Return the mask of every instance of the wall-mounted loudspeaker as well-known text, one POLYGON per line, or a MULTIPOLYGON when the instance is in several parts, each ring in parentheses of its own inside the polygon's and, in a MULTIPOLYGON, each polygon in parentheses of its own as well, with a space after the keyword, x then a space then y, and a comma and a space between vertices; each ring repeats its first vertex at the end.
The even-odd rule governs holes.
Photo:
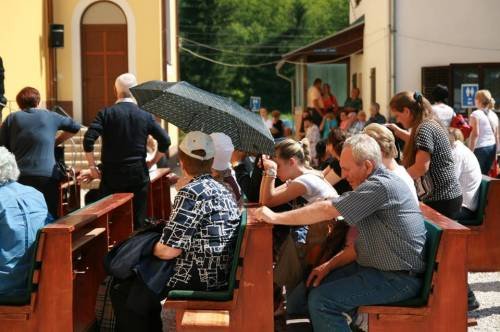
POLYGON ((49 46, 55 48, 64 46, 64 25, 60 24, 51 24, 50 27, 50 31, 49 46))

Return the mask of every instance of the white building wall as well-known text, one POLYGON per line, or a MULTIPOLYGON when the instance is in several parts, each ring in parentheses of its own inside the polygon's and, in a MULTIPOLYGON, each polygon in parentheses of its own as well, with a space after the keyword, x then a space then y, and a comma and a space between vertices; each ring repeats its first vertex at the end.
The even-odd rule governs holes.
MULTIPOLYGON (((499 34, 500 0, 480 0, 476 1, 464 0, 396 0, 396 91, 421 89, 421 68, 427 66, 447 65, 453 63, 500 62, 500 38, 499 34)), ((366 0, 362 2, 372 2, 366 0)))
POLYGON ((390 65, 389 48, 390 36, 389 21, 389 0, 364 0, 356 7, 353 0, 351 0, 350 23, 365 15, 364 42, 363 54, 359 55, 355 55, 351 57, 350 68, 350 83, 352 88, 352 74, 358 74, 358 85, 361 89, 361 96, 363 100, 363 108, 365 112, 369 111, 371 97, 370 84, 370 72, 371 68, 376 68, 376 96, 375 101, 379 103, 381 107, 381 113, 388 115, 388 110, 387 106, 390 99, 391 84, 389 72, 390 65), (359 80, 361 72, 361 83, 359 80))

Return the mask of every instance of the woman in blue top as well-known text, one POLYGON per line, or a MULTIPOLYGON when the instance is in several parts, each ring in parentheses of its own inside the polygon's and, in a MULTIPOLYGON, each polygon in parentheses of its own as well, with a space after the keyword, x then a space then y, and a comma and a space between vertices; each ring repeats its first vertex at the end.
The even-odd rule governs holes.
POLYGON ((331 129, 339 127, 338 126, 338 121, 333 110, 329 109, 326 114, 323 118, 321 125, 320 123, 320 128, 319 128, 322 134, 322 138, 324 139, 328 138, 329 132, 330 134, 331 129))
POLYGON ((19 170, 16 164, 15 157, 5 147, 0 147, 0 297, 14 297, 26 295, 27 291, 26 287, 30 264, 29 259, 36 249, 34 244, 36 237, 37 231, 48 223, 52 221, 42 194, 33 188, 16 183, 19 174, 19 170))
POLYGON ((21 111, 10 114, 4 122, 0 130, 0 146, 4 146, 14 154, 21 174, 18 182, 25 185, 31 186, 43 193, 50 213, 57 218, 57 208, 58 188, 60 177, 54 155, 55 146, 59 145, 79 131, 80 126, 70 118, 42 109, 37 108, 40 101, 40 94, 35 88, 25 87, 16 95, 16 100, 21 111), (58 130, 64 131, 56 137, 58 130))

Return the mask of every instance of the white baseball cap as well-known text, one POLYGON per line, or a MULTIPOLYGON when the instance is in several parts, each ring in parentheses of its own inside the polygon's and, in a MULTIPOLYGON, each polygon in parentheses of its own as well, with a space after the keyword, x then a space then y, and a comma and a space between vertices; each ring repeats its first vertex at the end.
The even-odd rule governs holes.
POLYGON ((211 133, 210 136, 214 142, 215 150, 214 162, 213 163, 212 168, 216 170, 221 171, 231 168, 231 158, 234 151, 234 147, 232 141, 230 137, 223 133, 211 133))
POLYGON ((215 151, 214 142, 210 136, 200 131, 193 131, 186 134, 186 135, 180 144, 178 148, 187 155, 193 158, 200 160, 208 160, 214 158, 215 151), (205 156, 202 156, 192 153, 197 150, 201 150, 205 151, 205 156))

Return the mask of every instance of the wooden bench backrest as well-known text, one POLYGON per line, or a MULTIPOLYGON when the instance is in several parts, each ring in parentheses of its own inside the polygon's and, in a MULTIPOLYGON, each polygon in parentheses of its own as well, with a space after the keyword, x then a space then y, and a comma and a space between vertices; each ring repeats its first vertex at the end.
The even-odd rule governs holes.
POLYGON ((170 187, 172 183, 171 179, 172 171, 168 168, 158 168, 158 169, 150 173, 150 185, 148 195, 148 200, 147 217, 151 218, 168 219, 171 209, 170 187))
POLYGON ((467 265, 470 272, 481 272, 500 271, 500 205, 497 200, 500 196, 500 180, 483 176, 480 192, 477 220, 481 220, 469 226, 473 232, 468 240, 467 261, 467 265))

